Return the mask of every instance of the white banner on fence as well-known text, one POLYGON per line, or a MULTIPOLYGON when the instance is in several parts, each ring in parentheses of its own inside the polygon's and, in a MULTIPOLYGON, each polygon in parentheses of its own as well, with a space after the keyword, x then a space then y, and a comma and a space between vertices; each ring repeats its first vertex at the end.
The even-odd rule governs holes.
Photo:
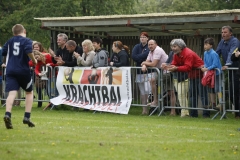
POLYGON ((57 79, 57 88, 60 96, 54 98, 49 101, 55 105, 64 104, 76 107, 83 108, 100 111, 118 113, 124 114, 128 114, 132 99, 131 84, 131 79, 130 68, 126 67, 115 68, 109 67, 101 67, 96 69, 92 69, 88 67, 59 67, 57 79))

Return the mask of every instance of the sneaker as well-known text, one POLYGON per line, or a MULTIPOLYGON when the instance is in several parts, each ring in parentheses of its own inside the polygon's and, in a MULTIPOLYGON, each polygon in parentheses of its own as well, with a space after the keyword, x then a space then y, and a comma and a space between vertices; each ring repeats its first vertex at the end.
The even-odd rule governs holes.
POLYGON ((35 127, 34 123, 29 120, 31 119, 24 117, 23 122, 23 124, 28 124, 29 127, 35 127))
MULTIPOLYGON (((208 108, 207 109, 212 109, 219 111, 221 110, 220 105, 218 105, 216 106, 216 105, 210 105, 210 106, 207 106, 208 108)), ((203 108, 205 108, 203 107, 203 108)), ((205 109, 206 109, 206 108, 205 109)))
POLYGON ((212 109, 214 109, 220 111, 222 111, 222 106, 223 105, 219 104, 217 106, 212 109))
POLYGON ((211 106, 204 106, 201 108, 207 109, 211 108, 211 106))
POLYGON ((7 115, 5 115, 3 119, 4 119, 5 125, 7 129, 13 129, 12 123, 11 122, 11 118, 7 115))

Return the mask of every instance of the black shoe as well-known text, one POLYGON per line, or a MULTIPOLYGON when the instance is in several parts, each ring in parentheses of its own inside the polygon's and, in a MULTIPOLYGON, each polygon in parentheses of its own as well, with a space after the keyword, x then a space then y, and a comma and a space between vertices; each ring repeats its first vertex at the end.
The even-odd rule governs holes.
POLYGON ((79 108, 77 107, 72 107, 72 111, 79 111, 79 108))
POLYGON ((207 109, 211 108, 211 106, 204 106, 201 108, 207 109))
POLYGON ((203 118, 210 118, 210 116, 203 116, 203 118))
POLYGON ((29 120, 31 119, 24 117, 23 122, 23 124, 28 124, 29 127, 35 127, 34 123, 29 120))
POLYGON ((235 118, 236 119, 240 119, 240 116, 236 115, 235 118))
POLYGON ((36 107, 41 108, 42 106, 42 102, 38 102, 38 106, 36 107))
POLYGON ((4 119, 5 125, 7 129, 13 129, 12 123, 11 122, 11 118, 7 115, 5 115, 3 119, 4 119))

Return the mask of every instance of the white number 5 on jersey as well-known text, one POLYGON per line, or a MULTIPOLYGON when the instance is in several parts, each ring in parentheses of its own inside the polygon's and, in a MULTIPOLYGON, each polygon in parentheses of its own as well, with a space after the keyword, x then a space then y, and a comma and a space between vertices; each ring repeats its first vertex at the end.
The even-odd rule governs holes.
POLYGON ((19 55, 19 50, 20 42, 15 42, 14 44, 14 48, 13 53, 15 56, 19 55))

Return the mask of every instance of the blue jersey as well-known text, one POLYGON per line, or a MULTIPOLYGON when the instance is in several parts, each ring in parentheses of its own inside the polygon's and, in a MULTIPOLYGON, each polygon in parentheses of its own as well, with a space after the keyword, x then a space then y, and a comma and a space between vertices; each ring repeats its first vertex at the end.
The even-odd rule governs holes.
POLYGON ((30 60, 28 56, 29 53, 32 53, 32 40, 31 40, 28 38, 20 36, 15 36, 10 39, 4 44, 2 52, 2 56, 6 56, 6 74, 16 74, 21 75, 28 74, 30 73, 29 60, 30 60))

